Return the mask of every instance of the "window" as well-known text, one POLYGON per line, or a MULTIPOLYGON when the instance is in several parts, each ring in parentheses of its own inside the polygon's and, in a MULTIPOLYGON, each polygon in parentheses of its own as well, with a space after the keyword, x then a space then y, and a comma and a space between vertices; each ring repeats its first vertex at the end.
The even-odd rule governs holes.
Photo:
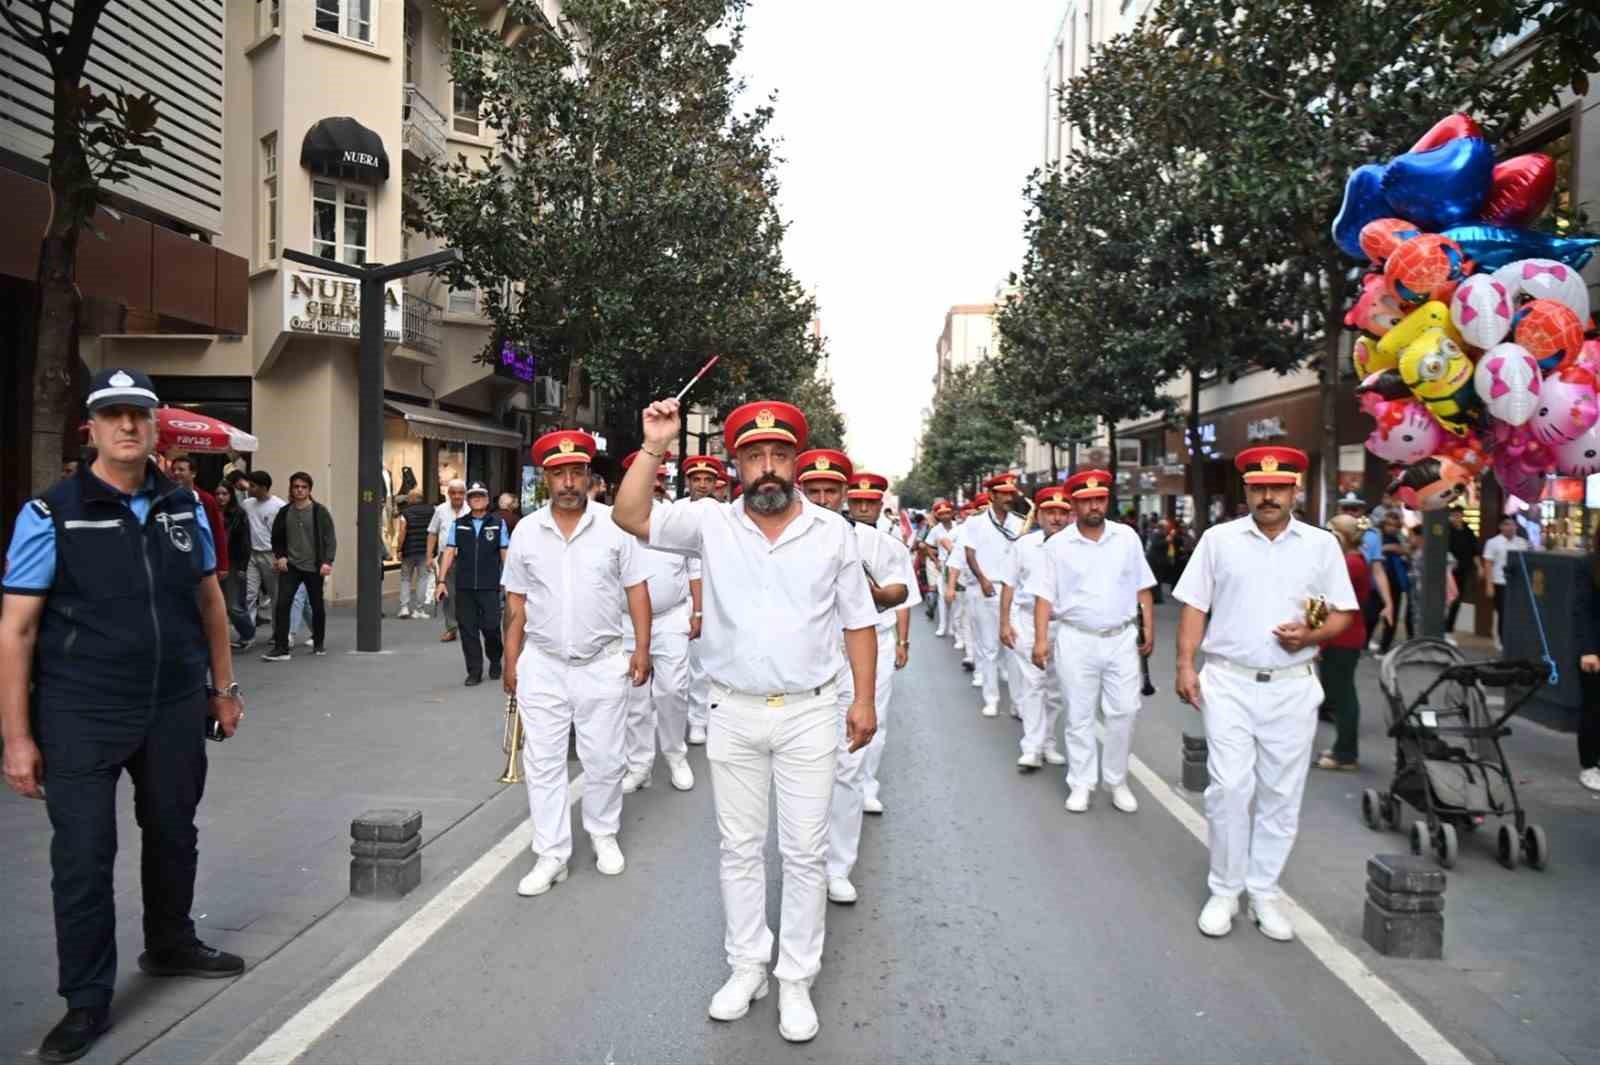
POLYGON ((475 315, 479 314, 479 293, 476 287, 461 289, 451 288, 448 295, 447 306, 448 312, 452 314, 475 315))
MULTIPOLYGON (((482 101, 480 96, 456 81, 452 91, 452 128, 455 132, 475 136, 480 135, 480 120, 479 113, 482 101)), ((455 50, 457 54, 475 59, 479 58, 479 53, 464 45, 458 45, 455 50)))
POLYGON ((314 25, 317 30, 335 34, 369 44, 375 44, 373 0, 315 0, 314 25))
POLYGON ((261 139, 262 179, 262 212, 263 258, 268 261, 277 259, 279 254, 278 209, 278 180, 277 135, 272 132, 261 139))
POLYGON ((370 192, 363 187, 322 180, 313 180, 312 251, 314 255, 352 265, 362 265, 368 260, 369 234, 370 192))
POLYGON ((413 4, 407 3, 404 9, 403 30, 404 83, 408 86, 416 84, 415 71, 416 44, 420 26, 420 14, 413 4))
POLYGON ((281 14, 281 0, 256 0, 257 36, 263 36, 279 29, 281 14))

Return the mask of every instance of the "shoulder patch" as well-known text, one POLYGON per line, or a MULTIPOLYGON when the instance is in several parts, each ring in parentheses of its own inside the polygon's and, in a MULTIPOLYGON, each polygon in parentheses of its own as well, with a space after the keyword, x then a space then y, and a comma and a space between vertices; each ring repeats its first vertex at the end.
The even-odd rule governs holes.
POLYGON ((51 511, 47 503, 41 498, 34 498, 29 501, 31 505, 39 516, 47 519, 51 517, 51 511))

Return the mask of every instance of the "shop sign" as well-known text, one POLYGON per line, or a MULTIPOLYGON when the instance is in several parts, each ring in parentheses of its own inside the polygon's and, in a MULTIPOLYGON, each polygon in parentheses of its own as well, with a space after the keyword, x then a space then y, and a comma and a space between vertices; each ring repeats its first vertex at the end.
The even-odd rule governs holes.
POLYGON ((1156 472, 1152 470, 1140 470, 1138 477, 1138 487, 1141 492, 1154 492, 1158 486, 1158 477, 1156 472))
POLYGON ((502 343, 494 373, 498 376, 505 377, 531 384, 536 375, 536 360, 532 351, 526 346, 506 339, 502 343))
POLYGON ((1186 429, 1186 438, 1191 455, 1198 454, 1208 458, 1221 458, 1216 446, 1217 426, 1215 422, 1206 422, 1200 424, 1197 430, 1186 429))
POLYGON ((1247 440, 1251 442, 1276 439, 1286 436, 1284 419, 1281 415, 1249 421, 1247 425, 1247 440))
MULTIPOLYGON (((296 334, 351 338, 360 338, 360 282, 336 276, 297 270, 288 272, 284 289, 284 331, 296 334)), ((384 308, 384 340, 397 343, 402 340, 402 283, 397 280, 385 285, 384 308)))

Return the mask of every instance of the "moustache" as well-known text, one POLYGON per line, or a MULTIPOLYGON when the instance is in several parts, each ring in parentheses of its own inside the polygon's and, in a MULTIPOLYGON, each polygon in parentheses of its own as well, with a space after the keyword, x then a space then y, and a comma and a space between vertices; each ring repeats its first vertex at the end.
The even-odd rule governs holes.
POLYGON ((758 478, 751 486, 751 491, 758 491, 769 486, 781 490, 789 488, 789 482, 785 481, 774 474, 766 474, 758 478))

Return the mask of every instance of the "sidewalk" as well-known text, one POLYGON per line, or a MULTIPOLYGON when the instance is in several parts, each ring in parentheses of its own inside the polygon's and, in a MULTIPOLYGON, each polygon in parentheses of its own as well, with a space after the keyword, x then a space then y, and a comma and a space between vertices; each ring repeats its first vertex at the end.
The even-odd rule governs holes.
MULTIPOLYGON (((446 870, 429 866, 433 845, 506 787, 496 782, 505 761, 500 749, 504 699, 496 682, 464 689, 460 645, 437 643, 442 622, 384 620, 384 654, 353 656, 355 617, 351 608, 333 608, 328 615, 328 656, 315 659, 303 644, 289 663, 261 663, 262 642, 235 660, 249 713, 238 736, 207 748, 211 766, 198 818, 200 861, 193 915, 205 942, 243 955, 251 966, 269 957, 348 899, 349 821, 367 809, 401 805, 423 810, 424 886, 446 870)), ((28 1059, 64 1007, 57 995, 48 849, 50 834, 43 804, 7 792, 0 799, 0 833, 9 843, 0 890, 7 902, 0 924, 9 963, 0 970, 0 997, 8 1006, 0 1023, 0 1061, 28 1059)), ((119 973, 113 1028, 85 1061, 122 1061, 231 985, 229 981, 153 981, 137 971, 136 958, 142 949, 138 827, 134 820, 131 787, 125 779, 118 798, 120 851, 116 866, 119 973)))

